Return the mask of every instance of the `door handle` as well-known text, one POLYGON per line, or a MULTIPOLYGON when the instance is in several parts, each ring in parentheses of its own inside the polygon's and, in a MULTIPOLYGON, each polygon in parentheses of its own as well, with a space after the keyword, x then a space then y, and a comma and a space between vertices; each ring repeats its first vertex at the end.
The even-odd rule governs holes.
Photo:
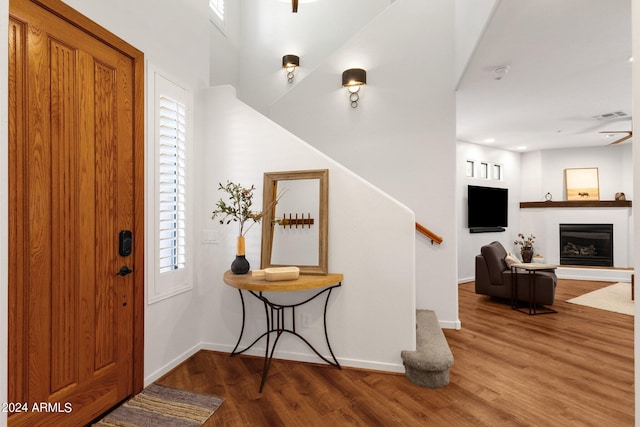
POLYGON ((132 273, 134 271, 131 269, 126 265, 121 267, 118 273, 116 273, 116 276, 126 276, 132 273))

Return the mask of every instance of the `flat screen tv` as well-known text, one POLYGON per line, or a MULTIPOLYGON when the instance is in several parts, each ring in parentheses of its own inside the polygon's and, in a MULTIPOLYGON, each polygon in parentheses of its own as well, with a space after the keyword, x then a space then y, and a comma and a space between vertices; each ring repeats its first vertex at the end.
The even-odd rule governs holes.
POLYGON ((508 189, 504 188, 499 188, 468 185, 468 226, 471 233, 484 232, 506 231, 503 227, 508 227, 508 189))

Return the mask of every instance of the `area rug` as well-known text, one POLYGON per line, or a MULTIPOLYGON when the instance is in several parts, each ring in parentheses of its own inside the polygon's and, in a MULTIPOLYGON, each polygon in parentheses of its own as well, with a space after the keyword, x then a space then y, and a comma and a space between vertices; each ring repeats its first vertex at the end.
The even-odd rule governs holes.
POLYGON ((183 427, 201 426, 221 405, 224 399, 219 397, 192 392, 159 385, 154 383, 115 409, 93 426, 106 427, 158 427, 162 426, 183 427))
POLYGON ((568 300, 566 302, 624 314, 634 316, 634 302, 631 298, 631 284, 619 282, 609 286, 596 290, 568 300))

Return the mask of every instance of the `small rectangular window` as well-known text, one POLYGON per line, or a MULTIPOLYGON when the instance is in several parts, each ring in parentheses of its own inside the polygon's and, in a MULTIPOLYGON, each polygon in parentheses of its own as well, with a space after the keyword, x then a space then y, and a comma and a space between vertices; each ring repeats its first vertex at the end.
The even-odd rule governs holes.
POLYGON ((209 6, 212 11, 220 18, 220 20, 224 21, 224 0, 209 0, 209 6))
POLYGON ((492 176, 494 180, 502 180, 502 169, 501 165, 495 164, 493 166, 493 174, 492 176))
POLYGON ((225 15, 224 0, 209 0, 210 15, 210 19, 224 34, 225 28, 225 15))
POLYGON ((473 161, 466 161, 466 176, 469 177, 474 177, 474 166, 475 162, 473 161))
POLYGON ((479 166, 479 177, 485 179, 489 178, 488 177, 488 163, 481 162, 479 166))

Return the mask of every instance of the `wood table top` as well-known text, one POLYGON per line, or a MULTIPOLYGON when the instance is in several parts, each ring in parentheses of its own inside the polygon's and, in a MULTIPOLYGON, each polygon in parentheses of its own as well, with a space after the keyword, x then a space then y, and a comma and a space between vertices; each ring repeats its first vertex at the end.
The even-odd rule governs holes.
POLYGON ((532 271, 533 270, 543 270, 556 269, 557 265, 550 264, 536 263, 519 263, 517 264, 513 264, 511 267, 519 268, 532 271))
POLYGON ((285 292, 298 291, 321 288, 336 284, 342 282, 343 278, 343 274, 339 273, 332 273, 325 275, 300 275, 296 280, 269 281, 253 278, 250 272, 246 274, 234 274, 228 269, 224 274, 224 282, 228 285, 238 289, 262 292, 285 292))

